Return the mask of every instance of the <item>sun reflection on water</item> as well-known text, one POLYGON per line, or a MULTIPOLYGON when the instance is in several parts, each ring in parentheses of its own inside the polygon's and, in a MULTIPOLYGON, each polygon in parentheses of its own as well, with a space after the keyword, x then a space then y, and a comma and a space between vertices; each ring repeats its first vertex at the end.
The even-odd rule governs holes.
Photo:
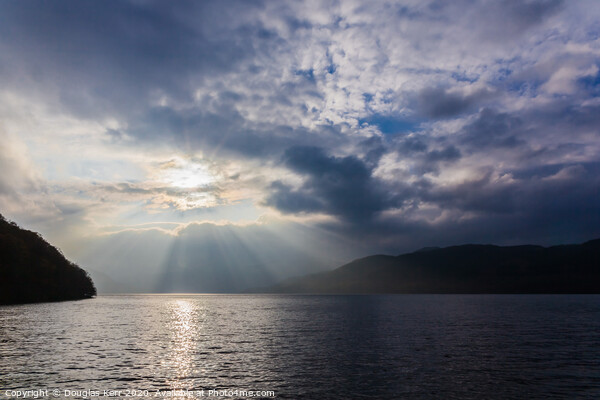
POLYGON ((197 338, 201 328, 199 315, 198 304, 184 299, 176 299, 170 307, 171 315, 171 320, 169 328, 171 338, 169 356, 163 363, 170 370, 170 375, 167 380, 167 384, 173 389, 192 389, 194 385, 194 359, 197 349, 197 338))

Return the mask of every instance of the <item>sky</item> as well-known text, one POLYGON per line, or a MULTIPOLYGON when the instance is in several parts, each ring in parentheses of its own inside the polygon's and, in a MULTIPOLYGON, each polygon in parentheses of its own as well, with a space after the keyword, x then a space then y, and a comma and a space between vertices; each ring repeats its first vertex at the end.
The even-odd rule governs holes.
POLYGON ((0 3, 0 214, 38 232, 96 277, 101 290, 174 291, 231 291, 269 284, 283 278, 335 267, 355 258, 377 253, 398 254, 424 247, 476 243, 549 245, 582 242, 600 236, 600 6, 596 0, 329 1, 115 1, 107 2, 7 0, 0 3))

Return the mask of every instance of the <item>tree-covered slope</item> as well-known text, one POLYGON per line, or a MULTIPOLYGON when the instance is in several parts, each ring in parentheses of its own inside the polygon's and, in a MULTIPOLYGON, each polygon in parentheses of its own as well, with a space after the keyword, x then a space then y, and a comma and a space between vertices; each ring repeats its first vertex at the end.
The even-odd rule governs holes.
POLYGON ((503 247, 491 245, 467 245, 442 248, 433 248, 397 256, 378 255, 359 259, 332 271, 289 280, 267 290, 268 292, 291 293, 600 293, 600 239, 590 241, 580 245, 566 245, 549 247, 533 246, 519 246, 503 247))
POLYGON ((8 221, 0 214, 0 304, 10 304, 70 300, 89 298, 96 294, 96 290, 92 281, 85 271, 66 259, 60 251, 48 243, 37 233, 22 229, 15 224, 8 221))

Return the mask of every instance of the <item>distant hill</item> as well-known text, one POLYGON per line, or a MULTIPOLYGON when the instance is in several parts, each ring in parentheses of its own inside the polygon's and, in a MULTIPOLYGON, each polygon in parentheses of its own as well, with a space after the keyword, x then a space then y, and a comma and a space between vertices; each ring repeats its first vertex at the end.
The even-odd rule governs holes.
POLYGON ((545 248, 531 245, 504 247, 489 245, 466 245, 443 248, 426 248, 416 252, 396 256, 376 255, 356 260, 332 271, 291 279, 269 288, 264 292, 277 293, 600 293, 600 238, 578 245, 564 245, 545 248))
POLYGON ((90 298, 96 294, 96 290, 92 281, 85 271, 66 259, 61 252, 49 244, 37 233, 22 229, 0 215, 0 304, 10 304, 70 300, 90 298))

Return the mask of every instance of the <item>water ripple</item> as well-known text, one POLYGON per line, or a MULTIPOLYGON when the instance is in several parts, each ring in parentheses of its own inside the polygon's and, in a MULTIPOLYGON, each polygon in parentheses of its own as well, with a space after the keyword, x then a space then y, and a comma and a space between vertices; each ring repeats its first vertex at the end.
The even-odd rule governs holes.
POLYGON ((139 296, 104 296, 84 301, 0 307, 0 385, 1 389, 54 388, 74 390, 199 390, 206 389, 272 390, 281 399, 376 398, 470 399, 553 398, 600 398, 600 296, 410 296, 201 296, 195 295, 139 296))

